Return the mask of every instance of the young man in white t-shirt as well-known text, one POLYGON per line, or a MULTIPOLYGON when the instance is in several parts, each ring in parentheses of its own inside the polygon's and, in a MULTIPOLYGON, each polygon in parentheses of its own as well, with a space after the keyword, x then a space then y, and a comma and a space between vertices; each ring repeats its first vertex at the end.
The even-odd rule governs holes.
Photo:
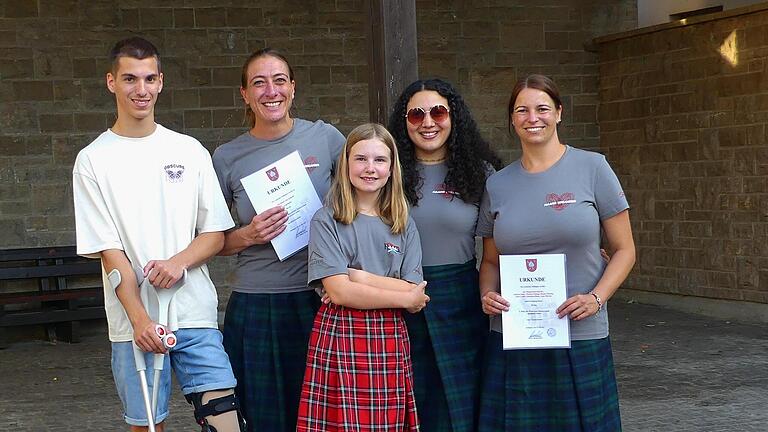
MULTIPOLYGON (((234 225, 221 193, 208 151, 194 138, 171 131, 154 122, 154 106, 164 86, 157 49, 147 40, 135 37, 117 42, 110 54, 111 69, 106 75, 106 86, 115 96, 118 115, 114 125, 79 153, 73 171, 73 178, 78 254, 102 259, 105 301, 112 352, 112 367, 117 389, 123 404, 125 420, 133 431, 147 431, 148 422, 133 356, 133 343, 146 353, 147 364, 152 365, 152 353, 168 353, 155 329, 156 323, 145 308, 157 303, 154 290, 177 289, 170 303, 167 327, 176 334, 178 342, 167 357, 160 385, 155 419, 157 431, 162 431, 170 394, 170 364, 174 370, 186 398, 195 408, 195 417, 205 432, 233 432, 241 429, 233 388, 236 384, 217 324, 217 295, 205 263, 223 247, 223 232, 234 225), (106 276, 116 268, 122 281, 114 288, 106 276), (146 278, 152 286, 140 283, 146 278)), ((154 374, 149 366, 147 380, 151 388, 154 374)))

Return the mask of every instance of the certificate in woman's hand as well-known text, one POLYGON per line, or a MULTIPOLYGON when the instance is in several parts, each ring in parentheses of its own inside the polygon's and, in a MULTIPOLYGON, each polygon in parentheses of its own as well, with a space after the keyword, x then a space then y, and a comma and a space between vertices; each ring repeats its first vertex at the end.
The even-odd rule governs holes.
POLYGON ((298 151, 294 151, 283 158, 241 179, 242 184, 257 214, 276 206, 281 206, 286 209, 288 216, 287 228, 283 232, 270 241, 279 259, 284 260, 307 246, 309 239, 309 228, 310 221, 314 214, 322 205, 298 151))
POLYGON ((559 319, 555 310, 566 300, 567 295, 564 254, 540 254, 538 255, 500 255, 500 274, 501 294, 510 304, 509 311, 502 313, 503 349, 570 348, 570 331, 568 317, 559 319))

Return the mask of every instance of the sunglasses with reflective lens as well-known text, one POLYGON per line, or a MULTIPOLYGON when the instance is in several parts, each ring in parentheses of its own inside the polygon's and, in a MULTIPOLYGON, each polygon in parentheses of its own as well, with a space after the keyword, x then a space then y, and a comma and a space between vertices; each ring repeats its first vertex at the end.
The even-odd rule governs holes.
MULTIPOLYGON (((422 124, 426 116, 427 111, 420 107, 415 107, 410 109, 405 116, 409 123, 415 126, 418 126, 422 124)), ((438 122, 443 122, 449 117, 449 109, 445 106, 441 104, 432 106, 428 111, 433 121, 438 122)))

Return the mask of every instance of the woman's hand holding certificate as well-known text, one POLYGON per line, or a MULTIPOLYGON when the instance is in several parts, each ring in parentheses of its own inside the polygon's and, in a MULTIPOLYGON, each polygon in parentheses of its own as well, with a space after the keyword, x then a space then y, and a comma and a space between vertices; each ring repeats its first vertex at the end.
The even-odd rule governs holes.
POLYGON ((253 217, 251 222, 238 230, 238 234, 250 245, 259 244, 266 244, 285 230, 288 219, 288 213, 282 206, 275 206, 253 217))

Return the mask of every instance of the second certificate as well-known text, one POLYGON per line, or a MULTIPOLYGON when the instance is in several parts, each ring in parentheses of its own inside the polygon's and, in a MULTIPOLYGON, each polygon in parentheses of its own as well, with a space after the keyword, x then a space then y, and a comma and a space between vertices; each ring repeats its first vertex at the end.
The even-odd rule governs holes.
POLYGON ((567 299, 565 267, 565 254, 542 254, 538 255, 500 255, 500 274, 501 294, 510 304, 509 311, 502 313, 502 324, 504 349, 563 348, 570 348, 569 321, 567 317, 559 319, 555 310, 567 299))

